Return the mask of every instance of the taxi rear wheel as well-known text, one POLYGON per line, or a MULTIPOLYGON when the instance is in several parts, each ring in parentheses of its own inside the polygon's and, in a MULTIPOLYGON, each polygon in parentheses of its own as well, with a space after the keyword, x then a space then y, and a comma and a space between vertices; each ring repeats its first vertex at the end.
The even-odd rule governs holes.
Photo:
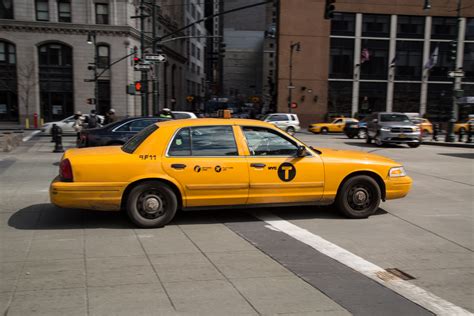
POLYGON ((359 175, 348 179, 341 187, 336 198, 335 205, 345 216, 356 219, 365 218, 375 213, 379 206, 381 198, 381 191, 379 186, 373 178, 365 175, 359 175))
POLYGON ((290 127, 287 128, 286 131, 288 134, 293 136, 295 133, 295 128, 294 128, 290 126, 290 127))
POLYGON ((172 189, 163 183, 151 181, 139 184, 131 190, 127 200, 127 213, 132 222, 138 226, 145 228, 153 228, 162 227, 171 221, 174 217, 176 213, 178 204, 176 196, 172 189))

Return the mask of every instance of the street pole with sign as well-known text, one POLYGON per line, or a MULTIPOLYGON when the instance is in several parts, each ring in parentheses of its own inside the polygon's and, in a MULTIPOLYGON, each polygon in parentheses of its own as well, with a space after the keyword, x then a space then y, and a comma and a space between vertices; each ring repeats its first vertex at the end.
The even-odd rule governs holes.
POLYGON ((298 53, 301 49, 300 41, 295 43, 291 42, 290 46, 289 67, 289 73, 288 98, 288 110, 290 114, 292 111, 292 90, 296 87, 294 86, 293 85, 292 79, 293 59, 293 51, 295 48, 298 53))

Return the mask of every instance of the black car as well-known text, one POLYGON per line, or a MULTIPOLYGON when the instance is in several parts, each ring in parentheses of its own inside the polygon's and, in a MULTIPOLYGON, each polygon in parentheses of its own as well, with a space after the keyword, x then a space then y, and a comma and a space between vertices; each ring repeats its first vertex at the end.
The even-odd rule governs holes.
POLYGON ((100 146, 119 145, 123 145, 126 141, 144 128, 154 123, 167 120, 169 119, 154 117, 132 117, 116 122, 112 123, 100 128, 88 129, 82 130, 80 134, 79 147, 91 147, 100 146))
POLYGON ((367 128, 367 121, 364 119, 358 122, 347 122, 344 127, 343 131, 344 131, 345 135, 352 139, 352 138, 357 137, 363 140, 366 136, 367 128))

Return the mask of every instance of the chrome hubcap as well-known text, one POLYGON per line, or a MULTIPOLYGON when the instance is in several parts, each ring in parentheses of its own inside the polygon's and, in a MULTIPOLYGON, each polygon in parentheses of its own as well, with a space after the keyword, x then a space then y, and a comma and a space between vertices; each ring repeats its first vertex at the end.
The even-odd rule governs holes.
POLYGON ((142 193, 139 197, 137 202, 137 206, 138 210, 142 217, 149 219, 155 219, 165 214, 166 212, 166 201, 157 190, 151 190, 142 193))
POLYGON ((368 195, 366 191, 362 189, 360 189, 354 193, 353 198, 353 202, 357 205, 363 205, 367 200, 368 195))

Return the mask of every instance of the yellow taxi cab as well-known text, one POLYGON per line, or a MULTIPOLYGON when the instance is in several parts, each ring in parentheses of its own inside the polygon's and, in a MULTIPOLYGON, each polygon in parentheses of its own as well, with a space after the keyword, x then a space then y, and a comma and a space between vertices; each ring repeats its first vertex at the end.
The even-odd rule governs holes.
POLYGON ((167 121, 151 125, 133 137, 123 146, 68 149, 60 161, 59 174, 50 185, 50 199, 57 207, 113 211, 124 209, 135 224, 141 227, 160 227, 171 221, 178 210, 206 209, 213 208, 306 205, 333 205, 349 218, 365 218, 373 214, 378 208, 380 201, 405 197, 411 188, 412 180, 406 174, 402 165, 388 158, 362 152, 312 148, 269 123, 254 120, 236 119, 201 119, 167 121))
POLYGON ((466 134, 469 129, 469 124, 474 124, 474 118, 470 118, 466 121, 461 123, 455 123, 454 126, 454 133, 456 133, 456 134, 462 131, 463 134, 466 134))
POLYGON ((351 123, 358 122, 358 120, 353 118, 338 117, 340 118, 336 118, 330 123, 317 123, 309 125, 308 130, 309 131, 313 133, 317 133, 326 134, 329 132, 333 132, 342 133, 346 123, 351 123))
POLYGON ((422 136, 426 137, 432 134, 433 134, 433 126, 431 122, 427 119, 423 118, 413 118, 412 121, 419 127, 422 134, 422 136))

